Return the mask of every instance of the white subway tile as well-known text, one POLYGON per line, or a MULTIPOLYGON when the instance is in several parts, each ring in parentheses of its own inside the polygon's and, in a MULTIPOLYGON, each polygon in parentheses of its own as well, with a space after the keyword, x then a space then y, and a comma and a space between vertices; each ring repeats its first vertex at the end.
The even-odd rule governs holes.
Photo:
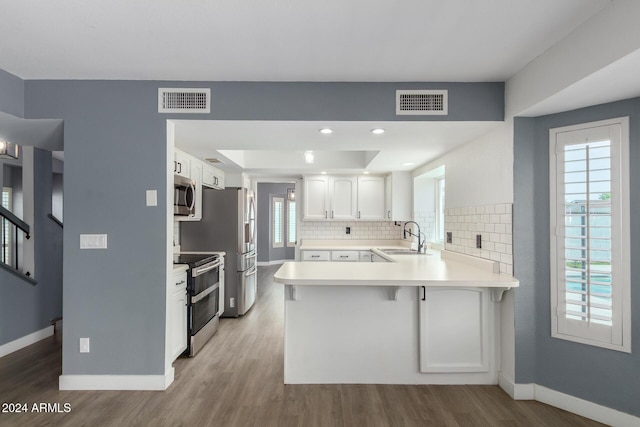
POLYGON ((496 204, 494 207, 494 212, 497 214, 504 214, 506 211, 505 205, 503 204, 496 204))

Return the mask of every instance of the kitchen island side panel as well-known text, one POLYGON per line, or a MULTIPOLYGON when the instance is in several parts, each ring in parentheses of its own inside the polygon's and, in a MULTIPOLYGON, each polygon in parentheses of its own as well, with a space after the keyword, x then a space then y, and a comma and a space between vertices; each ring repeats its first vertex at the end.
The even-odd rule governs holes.
MULTIPOLYGON (((394 287, 379 286, 296 286, 294 293, 289 284, 285 288, 285 328, 284 383, 291 384, 351 383, 357 384, 497 384, 497 329, 499 312, 497 303, 490 303, 491 330, 495 339, 491 340, 489 371, 485 372, 420 374, 420 331, 418 305, 419 287, 411 286, 399 287, 398 299, 394 301, 394 287)), ((446 325, 442 325, 445 334, 446 325)))

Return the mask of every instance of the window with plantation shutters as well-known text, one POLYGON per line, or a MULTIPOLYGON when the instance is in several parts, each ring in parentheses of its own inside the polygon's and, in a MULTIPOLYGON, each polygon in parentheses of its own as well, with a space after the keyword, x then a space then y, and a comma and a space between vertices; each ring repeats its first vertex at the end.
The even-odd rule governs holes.
POLYGON ((272 248, 280 248, 284 247, 284 198, 274 197, 273 200, 273 212, 272 219, 273 217, 272 232, 272 248))
POLYGON ((551 274, 552 336, 583 343, 630 352, 630 278, 628 132, 628 118, 621 118, 550 130, 550 140, 551 274))
POLYGON ((296 202, 290 199, 287 203, 287 247, 295 247, 297 239, 296 234, 296 202))

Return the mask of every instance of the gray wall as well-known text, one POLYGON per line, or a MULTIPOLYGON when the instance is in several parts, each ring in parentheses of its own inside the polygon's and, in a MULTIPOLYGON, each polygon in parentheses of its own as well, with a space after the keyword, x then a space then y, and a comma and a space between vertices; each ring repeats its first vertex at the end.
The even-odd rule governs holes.
MULTIPOLYGON (((0 69, 0 112, 11 114, 20 117, 24 117, 24 81, 18 77, 5 71, 0 69)), ((2 135, 2 131, 0 128, 0 135, 2 135)))
POLYGON ((630 116, 630 146, 631 212, 640 212, 640 98, 596 106, 564 113, 534 118, 516 118, 514 132, 514 274, 521 282, 515 293, 516 339, 516 383, 531 382, 635 415, 640 416, 638 401, 640 394, 640 282, 640 265, 632 260, 640 260, 640 216, 631 215, 631 261, 632 354, 629 354, 551 338, 549 257, 549 129, 587 122, 625 116, 630 116))
POLYGON ((288 218, 288 214, 286 201, 287 193, 287 188, 292 188, 296 185, 293 183, 258 183, 257 192, 257 231, 258 235, 257 262, 264 262, 277 261, 287 259, 293 260, 295 257, 295 247, 273 248, 271 236, 272 226, 272 197, 283 197, 285 200, 285 217, 288 218))
MULTIPOLYGON (((51 210, 52 173, 51 164, 51 154, 45 150, 34 149, 34 181, 35 185, 34 204, 35 213, 34 223, 30 224, 35 247, 36 279, 39 283, 34 286, 3 270, 0 270, 0 346, 51 325, 51 320, 62 315, 62 229, 46 216, 51 210)), ((21 168, 12 167, 10 180, 15 192, 14 196, 21 202, 21 168)))
POLYGON ((395 88, 450 88, 449 120, 502 120, 504 112, 504 85, 500 83, 444 83, 440 84, 382 83, 289 83, 102 81, 32 81, 25 82, 25 118, 58 118, 64 120, 65 177, 64 182, 64 303, 63 374, 164 374, 164 344, 166 245, 169 240, 166 231, 166 120, 171 118, 192 119, 332 120, 425 120, 425 117, 395 116, 395 88), (162 115, 157 113, 157 87, 208 87, 212 88, 212 113, 204 115, 162 115), (79 251, 80 233, 107 233, 109 246, 107 250, 79 251), (144 207, 146 189, 158 189, 158 207, 144 207), (79 337, 91 337, 91 354, 78 353, 79 337))

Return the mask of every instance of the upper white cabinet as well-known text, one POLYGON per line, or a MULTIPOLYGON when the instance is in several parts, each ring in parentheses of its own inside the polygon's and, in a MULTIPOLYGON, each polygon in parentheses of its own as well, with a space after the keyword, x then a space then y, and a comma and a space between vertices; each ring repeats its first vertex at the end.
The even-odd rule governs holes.
POLYGON ((202 183, 204 186, 216 189, 225 189, 225 182, 224 173, 218 169, 203 162, 203 172, 202 183))
POLYGON ((191 158, 188 154, 176 149, 174 152, 174 174, 190 179, 191 179, 191 172, 190 170, 191 158))
POLYGON ((393 172, 385 178, 385 219, 395 221, 406 221, 411 220, 413 207, 412 205, 413 191, 413 182, 411 172, 393 172))
POLYGON ((357 200, 358 213, 357 218, 361 220, 385 220, 385 181, 384 177, 378 176, 359 176, 357 180, 358 191, 357 200))
POLYGON ((357 219, 358 187, 358 181, 355 177, 345 176, 336 176, 329 179, 330 219, 337 220, 352 220, 357 219))
POLYGON ((306 220, 324 220, 329 218, 328 215, 330 209, 329 200, 329 189, 328 184, 329 180, 327 176, 309 176, 304 178, 304 187, 303 208, 304 214, 303 218, 306 220))
MULTIPOLYGON (((392 210, 409 215, 401 220, 411 219, 409 206, 401 208, 400 198, 393 195, 387 190, 392 188, 392 181, 387 182, 383 176, 320 176, 304 176, 303 215, 303 220, 327 220, 342 221, 365 220, 373 221, 392 220, 397 218, 392 210)), ((410 186, 402 191, 408 195, 403 199, 409 202, 412 190, 410 186)), ((410 173, 406 172, 407 180, 411 184, 410 173)))

